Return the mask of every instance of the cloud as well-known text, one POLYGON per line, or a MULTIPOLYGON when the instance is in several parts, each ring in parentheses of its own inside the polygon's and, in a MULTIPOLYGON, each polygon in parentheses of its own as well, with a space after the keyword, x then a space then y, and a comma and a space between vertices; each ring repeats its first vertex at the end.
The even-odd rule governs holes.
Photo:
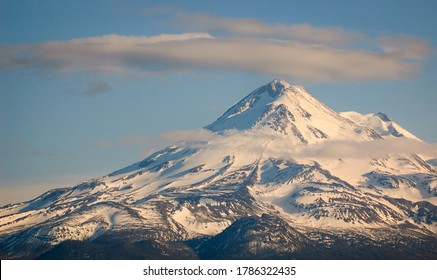
POLYGON ((104 150, 123 151, 123 150, 136 151, 139 158, 143 158, 145 154, 149 154, 153 151, 163 148, 172 143, 168 141, 162 141, 159 137, 155 136, 149 136, 136 134, 134 135, 128 135, 115 139, 102 139, 97 141, 93 144, 96 148, 104 150))
POLYGON ((224 32, 233 33, 242 36, 250 36, 274 38, 291 39, 297 40, 302 42, 319 43, 333 45, 343 45, 366 36, 358 32, 346 30, 341 28, 331 27, 315 27, 308 24, 268 24, 258 20, 249 18, 228 18, 202 13, 192 14, 180 13, 176 13, 177 22, 187 29, 206 32, 224 32))
POLYGON ((85 92, 86 95, 92 95, 105 93, 111 90, 111 87, 105 81, 99 80, 97 81, 93 81, 88 84, 88 87, 86 91, 85 92))
POLYGON ((41 155, 44 153, 35 147, 29 142, 21 138, 16 138, 11 147, 11 150, 15 153, 20 154, 24 154, 34 156, 41 155))
POLYGON ((145 146, 151 143, 152 141, 152 137, 143 135, 130 135, 124 137, 119 140, 119 143, 124 146, 145 146))
POLYGON ((154 138, 156 138, 156 137, 141 135, 128 135, 115 140, 112 140, 102 139, 94 143, 97 148, 103 148, 107 149, 109 148, 113 148, 117 146, 130 147, 132 146, 145 147, 149 145, 154 142, 154 138))
POLYGON ((95 143, 96 147, 101 148, 110 148, 114 147, 114 143, 110 142, 112 141, 106 140, 100 140, 95 143))
POLYGON ((394 37, 384 36, 379 39, 380 46, 386 53, 396 55, 400 57, 405 58, 416 60, 422 60, 426 57, 432 53, 432 49, 427 42, 421 39, 405 35, 394 37))
MULTIPOLYGON (((274 135, 257 131, 248 131, 228 130, 221 133, 214 133, 205 129, 196 130, 181 130, 166 132, 157 136, 131 135, 110 142, 110 146, 115 145, 123 147, 133 147, 139 149, 139 157, 144 159, 147 155, 169 146, 178 145, 205 148, 211 152, 223 154, 230 150, 238 156, 253 158, 265 157, 280 158, 287 158, 291 160, 310 161, 314 160, 322 162, 327 159, 329 163, 341 159, 348 159, 364 161, 391 156, 417 154, 426 159, 437 158, 437 144, 428 143, 412 139, 403 138, 368 141, 329 140, 319 143, 304 145, 290 145, 289 136, 274 135)), ((102 141, 102 146, 107 144, 102 141)))
MULTIPOLYGON (((112 148, 116 146, 130 147, 151 148, 159 147, 163 147, 175 144, 175 143, 184 142, 194 143, 199 142, 207 142, 221 136, 215 134, 208 130, 204 129, 198 129, 194 130, 178 130, 165 132, 157 136, 150 136, 137 134, 135 135, 128 135, 115 140, 109 140, 103 139, 96 142, 95 146, 99 148, 112 148)), ((226 135, 233 133, 232 129, 231 131, 227 132, 226 135)))
POLYGON ((326 159, 330 160, 345 159, 356 159, 360 160, 382 158, 387 156, 417 154, 426 159, 433 158, 437 158, 437 144, 428 143, 407 138, 365 141, 328 140, 324 142, 306 145, 290 145, 287 137, 276 136, 272 139, 272 135, 256 133, 256 137, 250 132, 242 134, 216 135, 212 143, 220 149, 225 145, 238 145, 238 150, 233 146, 230 150, 241 152, 244 155, 264 155, 271 157, 307 160, 321 160, 326 159))
MULTIPOLYGON (((384 37, 374 40, 372 50, 353 46, 363 35, 359 33, 331 27, 324 28, 316 27, 306 24, 290 25, 268 24, 252 19, 233 19, 200 14, 192 16, 179 15, 179 19, 186 27, 210 32, 173 34, 163 34, 155 36, 133 36, 111 35, 37 44, 0 46, 0 69, 25 68, 69 73, 79 71, 146 75, 165 74, 183 71, 201 71, 208 70, 241 71, 266 74, 280 78, 288 78, 300 81, 322 82, 359 80, 404 79, 418 74, 423 60, 430 54, 432 48, 423 40, 406 36, 384 37), (215 32, 220 36, 214 36, 210 34, 215 32)), ((104 81, 88 85, 87 94, 103 93, 111 89, 104 81)))
POLYGON ((166 132, 160 135, 160 139, 170 142, 207 142, 216 138, 218 136, 209 130, 203 129, 199 129, 197 130, 179 130, 166 132))
POLYGON ((31 142, 19 137, 16 137, 10 147, 11 151, 16 154, 18 154, 35 157, 57 157, 65 155, 63 151, 55 150, 42 150, 35 146, 31 142))
POLYGON ((129 70, 140 70, 148 71, 161 64, 160 57, 155 58, 155 52, 163 45, 173 45, 177 42, 189 40, 213 38, 208 34, 200 33, 186 33, 182 34, 163 34, 155 36, 132 36, 110 35, 62 41, 23 45, 6 45, 0 46, 0 68, 13 68, 32 67, 43 70, 68 72, 81 71, 95 71, 111 73, 125 72, 129 70))
POLYGON ((322 143, 312 145, 298 151, 299 156, 312 157, 339 158, 363 158, 367 157, 376 158, 384 157, 388 155, 401 154, 413 154, 413 153, 425 155, 429 157, 437 157, 437 145, 411 139, 403 138, 399 139, 393 139, 370 141, 357 142, 351 141, 329 141, 322 143))
POLYGON ((283 157, 296 158, 333 158, 331 159, 346 158, 360 159, 367 158, 381 158, 390 155, 418 154, 427 158, 437 158, 437 144, 423 142, 423 141, 406 138, 398 138, 369 141, 328 140, 323 142, 306 145, 290 145, 289 136, 272 135, 269 133, 263 133, 259 131, 247 131, 243 132, 235 130, 230 130, 219 134, 213 133, 208 130, 203 129, 195 131, 177 131, 161 135, 161 138, 166 139, 173 140, 173 143, 180 141, 191 143, 199 143, 208 144, 208 147, 215 147, 220 150, 225 146, 232 146, 230 150, 240 152, 247 155, 255 154, 259 155, 263 154, 279 158, 283 157), (173 135, 169 139, 168 135, 173 135))
POLYGON ((87 84, 85 89, 81 89, 70 87, 66 88, 64 91, 69 94, 85 95, 89 96, 107 93, 107 92, 111 91, 111 87, 106 81, 100 80, 94 80, 96 81, 91 81, 87 84))

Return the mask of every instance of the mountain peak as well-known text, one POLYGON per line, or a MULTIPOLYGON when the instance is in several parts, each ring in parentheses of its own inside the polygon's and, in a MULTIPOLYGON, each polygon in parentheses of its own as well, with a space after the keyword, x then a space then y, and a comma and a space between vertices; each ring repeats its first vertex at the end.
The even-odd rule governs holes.
POLYGON ((267 92, 273 97, 280 97, 288 93, 288 94, 300 90, 307 91, 302 87, 303 86, 290 84, 283 80, 277 79, 276 79, 269 83, 269 84, 265 85, 267 92))
POLYGON ((300 92, 298 91, 303 87, 292 85, 282 80, 276 79, 256 89, 225 112, 221 117, 211 124, 205 127, 208 129, 215 132, 231 129, 244 130, 250 129, 266 123, 262 120, 271 119, 273 114, 276 121, 288 116, 292 119, 295 117, 287 111, 295 106, 292 104, 299 104, 298 99, 305 95, 304 91, 300 92))
POLYGON ((284 91, 290 87, 292 86, 286 82, 282 80, 274 79, 276 80, 274 80, 268 84, 268 89, 273 93, 277 94, 278 96, 282 95, 284 91))
POLYGON ((347 139, 368 140, 380 138, 375 132, 368 129, 360 128, 354 123, 340 115, 325 105, 312 95, 304 88, 298 85, 292 85, 282 80, 276 79, 269 83, 253 91, 228 110, 219 118, 214 122, 205 128, 215 132, 219 132, 230 129, 245 130, 262 130, 267 133, 274 135, 280 134, 285 135, 290 138, 293 143, 298 144, 302 143, 306 144, 320 142, 328 138, 333 139, 347 139))

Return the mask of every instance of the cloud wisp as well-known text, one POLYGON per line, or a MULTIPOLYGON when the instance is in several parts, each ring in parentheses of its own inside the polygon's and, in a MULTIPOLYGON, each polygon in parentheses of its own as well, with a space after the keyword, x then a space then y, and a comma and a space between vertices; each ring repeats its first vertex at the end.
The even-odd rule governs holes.
POLYGON ((236 130, 228 130, 220 134, 214 133, 206 129, 199 129, 195 130, 180 130, 167 132, 157 136, 133 135, 124 137, 116 141, 109 142, 105 140, 99 141, 97 145, 102 148, 111 148, 115 145, 142 147, 145 150, 155 151, 160 148, 175 145, 197 145, 200 147, 207 147, 211 149, 223 150, 224 146, 233 146, 232 150, 240 152, 244 154, 266 154, 280 158, 285 156, 292 158, 329 158, 333 159, 344 158, 356 159, 369 158, 381 158, 389 155, 416 154, 424 155, 427 158, 437 158, 437 144, 429 143, 408 138, 390 139, 356 142, 358 141, 332 140, 308 145, 296 146, 290 146, 287 136, 272 138, 272 135, 249 131, 243 132, 236 130))
POLYGON ((96 95, 105 94, 111 91, 111 87, 106 81, 102 80, 94 80, 90 82, 86 85, 85 89, 80 89, 73 87, 69 87, 65 89, 64 88, 65 93, 70 94, 82 95, 87 96, 92 96, 96 95))
MULTIPOLYGON (((373 50, 352 46, 365 35, 359 33, 331 27, 324 28, 316 27, 307 24, 291 25, 272 25, 252 19, 231 19, 201 14, 192 16, 180 15, 179 20, 185 28, 192 28, 203 32, 198 33, 164 34, 153 36, 133 36, 111 35, 37 44, 17 45, 0 45, 0 69, 25 68, 68 73, 82 71, 127 74, 164 74, 183 71, 227 70, 267 74, 282 78, 291 78, 302 81, 323 82, 355 80, 403 79, 417 75, 420 71, 422 61, 430 54, 432 48, 423 40, 406 36, 398 37, 384 37, 374 40, 373 50)), ((95 85, 91 90, 96 93, 101 91, 99 85, 95 85)))
POLYGON ((202 13, 193 14, 179 13, 175 12, 175 16, 178 24, 189 30, 195 30, 201 32, 218 32, 231 34, 239 36, 269 38, 274 38, 286 40, 294 40, 302 42, 313 43, 328 45, 346 45, 357 40, 363 39, 365 35, 358 32, 346 30, 342 28, 332 27, 315 27, 308 24, 268 24, 258 20, 249 18, 229 18, 202 13))

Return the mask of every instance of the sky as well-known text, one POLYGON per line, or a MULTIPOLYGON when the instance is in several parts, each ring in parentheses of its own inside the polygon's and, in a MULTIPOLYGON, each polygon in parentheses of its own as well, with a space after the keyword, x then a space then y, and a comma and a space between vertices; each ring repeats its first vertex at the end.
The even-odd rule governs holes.
POLYGON ((152 151, 178 140, 178 135, 203 127, 212 122, 239 100, 256 88, 278 78, 293 84, 301 84, 324 103, 336 111, 383 112, 402 126, 423 140, 432 143, 437 143, 437 35, 436 0, 402 1, 273 1, 97 1, 0 0, 0 205, 32 199, 46 190, 59 187, 69 187, 91 178, 104 175, 144 158, 152 151))

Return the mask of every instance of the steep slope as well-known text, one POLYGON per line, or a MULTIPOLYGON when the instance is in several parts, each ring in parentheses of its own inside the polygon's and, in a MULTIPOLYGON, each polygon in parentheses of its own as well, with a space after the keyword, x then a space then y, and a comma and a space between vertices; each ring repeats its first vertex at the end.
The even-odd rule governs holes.
MULTIPOLYGON (((215 237, 199 247, 201 257, 219 258, 232 255, 222 240, 228 240, 252 258, 269 258, 291 256, 300 248, 326 248, 326 236, 347 235, 356 236, 357 240, 373 240, 375 248, 395 239, 400 228, 411 241, 403 250, 412 249, 426 239, 434 242, 427 253, 416 257, 437 255, 437 222, 436 218, 437 192, 437 176, 433 168, 414 153, 374 152, 373 147, 386 144, 393 137, 387 136, 388 126, 377 125, 351 114, 346 118, 331 110, 301 87, 290 85, 283 81, 276 80, 250 93, 216 121, 206 127, 211 134, 207 141, 185 142, 157 151, 141 161, 102 177, 93 179, 73 187, 52 190, 30 201, 6 206, 0 208, 0 255, 5 258, 32 258, 46 251, 56 252, 70 244, 62 242, 69 240, 83 241, 82 245, 127 242, 128 249, 135 247, 134 243, 146 240, 162 249, 164 256, 173 243, 196 239, 202 243, 210 237, 215 237), (272 236, 272 240, 264 242, 260 235, 272 236), (209 254, 205 248, 217 248, 209 254), (321 230, 324 234, 312 234, 321 230)), ((189 255, 187 249, 181 249, 181 257, 189 255)), ((405 130, 396 129, 409 137, 405 130)), ((329 259, 329 251, 323 255, 329 259)), ((81 252, 90 251, 85 247, 81 252)))

